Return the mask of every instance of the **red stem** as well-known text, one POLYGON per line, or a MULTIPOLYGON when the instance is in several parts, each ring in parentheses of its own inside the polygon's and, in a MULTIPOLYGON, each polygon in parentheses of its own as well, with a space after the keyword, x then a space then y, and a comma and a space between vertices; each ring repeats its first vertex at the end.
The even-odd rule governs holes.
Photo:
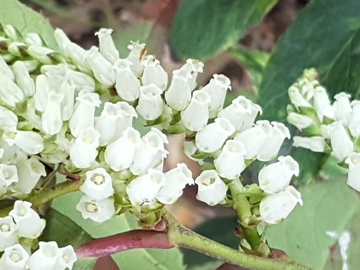
POLYGON ((76 253, 78 258, 91 257, 98 258, 117 253, 117 252, 139 248, 147 248, 168 249, 173 248, 174 244, 170 242, 166 232, 162 232, 145 230, 135 230, 103 238, 91 241, 91 242, 76 248, 76 253))

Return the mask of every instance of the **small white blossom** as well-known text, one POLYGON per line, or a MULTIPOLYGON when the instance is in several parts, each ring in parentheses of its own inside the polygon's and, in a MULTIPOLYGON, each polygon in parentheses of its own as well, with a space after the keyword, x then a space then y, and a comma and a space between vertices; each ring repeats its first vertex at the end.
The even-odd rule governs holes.
POLYGON ((43 41, 40 35, 36 33, 27 33, 24 39, 25 43, 28 45, 36 45, 41 46, 43 45, 43 41))
POLYGON ((1 182, 5 183, 6 188, 7 187, 14 183, 18 182, 18 176, 17 169, 15 165, 11 165, 3 164, 0 163, 0 184, 1 182))
POLYGON ((146 46, 144 43, 132 42, 131 43, 128 47, 131 51, 126 59, 132 62, 131 68, 134 73, 138 78, 142 75, 144 67, 141 65, 141 61, 143 61, 146 55, 146 46))
POLYGON ((119 59, 119 53, 116 48, 113 40, 111 36, 111 35, 113 31, 112 29, 107 29, 103 28, 94 34, 98 36, 99 42, 99 50, 102 55, 111 63, 115 63, 115 61, 119 59))
POLYGON ((307 116, 292 112, 288 114, 287 118, 287 122, 293 125, 298 129, 301 131, 306 128, 310 126, 314 123, 313 119, 307 116))
POLYGON ((119 138, 126 129, 133 126, 133 119, 138 117, 138 115, 133 107, 126 102, 117 102, 116 104, 119 108, 121 115, 122 116, 118 118, 116 122, 116 129, 114 135, 114 139, 115 139, 119 138))
POLYGON ((60 257, 58 261, 58 265, 62 268, 67 268, 71 270, 73 266, 73 265, 77 259, 77 257, 73 247, 69 245, 68 246, 61 248, 60 249, 60 257))
POLYGON ((298 202, 301 206, 303 204, 300 193, 292 186, 288 186, 285 190, 275 194, 270 195, 266 197, 261 201, 260 206, 260 216, 266 223, 271 224, 277 224, 287 217, 295 207, 298 202))
POLYGON ((63 121, 69 121, 74 111, 75 95, 75 93, 76 85, 65 81, 61 84, 59 91, 60 93, 64 95, 64 99, 63 97, 60 107, 61 105, 61 117, 63 121))
POLYGON ((191 74, 186 70, 181 69, 177 70, 174 70, 172 80, 168 89, 165 93, 165 100, 169 106, 177 111, 182 111, 189 105, 191 98, 191 90, 189 82, 191 78, 191 74))
POLYGON ((113 69, 114 68, 116 76, 116 81, 115 88, 117 92, 121 99, 131 102, 139 98, 140 90, 140 82, 138 78, 134 74, 131 69, 132 63, 128 60, 124 59, 120 59, 115 62, 113 69))
POLYGON ((196 81, 198 74, 198 73, 202 73, 203 71, 204 64, 201 62, 197 60, 193 59, 187 59, 185 64, 181 67, 181 69, 185 69, 190 73, 192 77, 189 81, 191 91, 195 89, 197 85, 196 81))
POLYGON ((344 127, 341 122, 335 122, 330 125, 330 136, 331 146, 334 153, 339 159, 344 159, 350 155, 353 151, 353 143, 344 127))
POLYGON ((149 84, 151 85, 141 86, 140 89, 140 96, 138 105, 136 108, 137 112, 146 120, 154 120, 159 117, 162 113, 163 112, 164 104, 163 100, 161 96, 162 92, 162 90, 155 85, 153 84, 149 84))
POLYGON ((101 223, 106 221, 112 218, 115 214, 114 200, 111 198, 107 198, 101 201, 94 201, 89 199, 85 194, 80 200, 80 202, 76 205, 76 209, 80 212, 81 212, 82 216, 84 219, 88 219, 88 218, 96 222, 101 223))
POLYGON ((315 89, 314 96, 314 106, 317 112, 318 117, 321 123, 323 120, 324 116, 331 119, 334 119, 334 110, 330 103, 330 101, 327 93, 325 89, 321 86, 317 86, 315 89))
POLYGON ((104 56, 100 54, 97 47, 93 46, 92 46, 89 51, 86 52, 86 59, 90 66, 93 72, 95 78, 102 84, 107 87, 108 87, 112 86, 115 82, 115 72, 113 69, 112 65, 104 56))
POLYGON ((41 74, 36 77, 35 86, 36 84, 36 91, 34 94, 33 101, 34 99, 34 105, 37 111, 43 112, 45 109, 48 95, 50 92, 50 86, 48 80, 48 79, 45 75, 41 74))
POLYGON ((5 248, 12 246, 17 243, 18 243, 18 240, 17 227, 13 220, 11 216, 7 216, 3 218, 0 218, 0 251, 4 251, 5 248))
POLYGON ((207 153, 211 153, 215 152, 221 148, 227 138, 232 135, 235 131, 235 129, 228 119, 224 118, 216 118, 214 123, 212 123, 206 126, 197 133, 195 138, 196 142, 196 146, 202 151, 207 153))
POLYGON ((298 87, 294 86, 291 86, 288 90, 288 94, 291 102, 296 108, 303 107, 307 107, 311 108, 312 107, 310 103, 304 98, 300 92, 298 87))
POLYGON ((0 129, 9 128, 16 128, 18 121, 17 115, 8 109, 2 106, 0 106, 0 129))
POLYGON ((300 147, 304 148, 309 149, 314 152, 324 152, 326 143, 325 142, 324 138, 320 136, 308 137, 304 137, 294 136, 293 139, 294 140, 293 145, 295 147, 300 147))
POLYGON ((29 256, 29 255, 22 245, 18 244, 15 244, 15 245, 5 248, 3 255, 1 256, 0 263, 0 269, 23 270, 29 269, 27 267, 27 263, 29 256))
POLYGON ((61 103, 64 98, 64 94, 57 94, 53 92, 49 92, 48 98, 46 106, 42 116, 42 128, 46 134, 50 135, 54 135, 58 133, 61 129, 63 123, 61 113, 61 103))
POLYGON ((351 154, 350 154, 346 160, 345 161, 349 166, 348 176, 347 181, 348 185, 355 189, 355 190, 360 191, 360 153, 355 153, 355 152, 351 154))
POLYGON ((217 204, 221 202, 226 197, 226 193, 228 188, 225 184, 220 178, 218 174, 215 170, 205 170, 196 178, 195 182, 198 186, 198 193, 196 197, 197 199, 206 203, 212 206, 217 204))
POLYGON ((352 113, 350 117, 349 125, 348 125, 351 135, 356 138, 360 136, 360 101, 356 100, 355 100, 351 102, 352 109, 352 113))
POLYGON ((54 32, 54 36, 59 47, 62 53, 67 56, 70 56, 69 51, 68 45, 72 43, 71 42, 69 38, 67 36, 63 31, 63 30, 57 28, 54 32))
POLYGON ((106 171, 104 168, 97 168, 97 169, 86 172, 86 177, 84 183, 81 187, 80 190, 87 195, 89 199, 97 201, 100 201, 104 199, 112 196, 114 192, 112 185, 112 180, 110 176, 106 171))
POLYGON ((50 242, 39 242, 39 249, 34 252, 30 257, 28 261, 28 265, 31 270, 33 269, 40 270, 57 270, 58 265, 58 261, 60 257, 61 253, 56 242, 52 241, 50 242))
POLYGON ((1 74, 6 77, 13 81, 15 80, 15 77, 12 71, 9 66, 5 61, 2 56, 1 58, 0 56, 0 74, 1 74))
POLYGON ((159 60, 155 59, 156 58, 152 55, 147 55, 145 59, 141 63, 144 67, 143 73, 141 79, 143 85, 155 84, 158 87, 163 90, 167 87, 168 81, 168 75, 165 71, 160 64, 159 60))
POLYGON ((29 73, 24 62, 22 61, 18 61, 13 64, 13 70, 16 80, 17 85, 19 86, 24 94, 25 97, 30 97, 34 95, 35 91, 35 84, 33 79, 31 78, 29 73))
POLYGON ((0 100, 1 100, 7 105, 11 107, 15 107, 16 104, 19 103, 24 100, 25 97, 23 92, 19 87, 19 86, 12 81, 12 79, 1 73, 0 74, 0 86, 1 84, 0 91, 0 100))
POLYGON ((99 144, 101 146, 107 145, 109 143, 113 141, 116 130, 116 123, 118 119, 123 117, 119 107, 117 104, 109 103, 111 102, 107 102, 104 104, 104 108, 99 117, 95 117, 95 129, 101 134, 99 144))
POLYGON ((27 50, 27 53, 31 56, 39 61, 44 64, 52 64, 53 61, 49 55, 53 54, 54 52, 53 50, 46 47, 35 45, 30 45, 27 50))
POLYGON ((335 101, 333 104, 335 119, 335 120, 340 121, 346 126, 349 124, 350 119, 352 115, 352 108, 349 100, 351 96, 348 94, 342 92, 338 94, 334 95, 335 101))
POLYGON ((32 155, 40 153, 44 148, 43 138, 38 133, 31 131, 25 131, 17 130, 14 128, 8 129, 10 128, 6 128, 5 127, 4 132, 2 137, 4 141, 6 141, 11 147, 14 143, 16 145, 22 150, 28 154, 32 155))

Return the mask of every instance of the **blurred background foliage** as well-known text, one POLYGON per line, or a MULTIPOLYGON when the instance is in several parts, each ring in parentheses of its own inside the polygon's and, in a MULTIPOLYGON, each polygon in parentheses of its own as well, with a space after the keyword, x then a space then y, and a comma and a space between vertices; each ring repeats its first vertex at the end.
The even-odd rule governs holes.
MULTIPOLYGON (((319 71, 321 83, 325 85, 332 96, 342 90, 359 99, 360 79, 360 0, 252 0, 107 0, 20 0, 23 4, 41 13, 53 27, 62 28, 72 40, 86 48, 98 43, 94 34, 101 26, 114 29, 113 35, 121 56, 126 57, 129 40, 146 42, 149 54, 155 54, 168 73, 181 66, 188 56, 205 62, 205 71, 199 78, 199 85, 205 85, 215 73, 224 74, 232 80, 232 90, 225 101, 228 105, 239 93, 262 105, 264 112, 262 118, 285 122, 288 100, 287 89, 306 68, 314 67, 319 71)), ((283 224, 269 228, 266 235, 271 246, 284 251, 292 258, 314 269, 341 269, 342 265, 337 240, 326 236, 327 230, 339 233, 348 229, 352 236, 348 262, 351 269, 357 269, 360 264, 359 243, 360 204, 358 195, 345 184, 343 172, 331 158, 304 150, 293 149, 291 141, 287 141, 281 151, 282 155, 291 154, 301 164, 301 173, 295 182, 303 193, 304 207, 298 207, 283 224)), ((239 244, 235 235, 236 219, 232 210, 221 207, 209 207, 195 200, 196 187, 189 187, 179 202, 168 207, 179 221, 204 235, 235 248, 239 244)), ((190 251, 167 251, 129 251, 114 255, 113 261, 106 258, 97 264, 97 269, 135 269, 140 265, 145 269, 238 269, 190 251)), ((54 201, 49 227, 44 235, 45 240, 52 233, 48 231, 63 229, 62 234, 79 243, 88 241, 92 237, 101 237, 135 228, 137 223, 128 216, 122 216, 99 226, 83 220, 74 208, 80 194, 70 194, 54 201)), ((193 172, 195 178, 200 169, 193 163, 185 158, 181 151, 181 137, 173 136, 170 140, 169 150, 170 154, 166 165, 169 170, 178 162, 186 162, 193 172)), ((16 24, 16 15, 7 12, 6 5, 16 0, 1 0, 0 22, 16 24)), ((246 171, 245 180, 250 183, 257 181, 257 172, 263 164, 256 163, 246 171)), ((91 269, 93 261, 76 269, 91 269)), ((30 24, 33 29, 43 30, 43 26, 30 24)))

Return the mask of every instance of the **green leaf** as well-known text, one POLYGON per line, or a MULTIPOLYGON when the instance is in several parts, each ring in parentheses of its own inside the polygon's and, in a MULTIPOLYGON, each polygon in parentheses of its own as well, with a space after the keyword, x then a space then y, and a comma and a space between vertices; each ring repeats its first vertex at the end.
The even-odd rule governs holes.
POLYGON ((312 67, 316 68, 321 76, 321 82, 328 87, 332 94, 345 90, 353 94, 359 88, 359 76, 356 74, 360 74, 358 57, 359 51, 359 36, 358 32, 360 28, 360 1, 356 0, 346 0, 342 1, 332 0, 314 0, 301 12, 288 30, 278 43, 272 56, 264 72, 263 78, 260 89, 261 102, 264 112, 264 116, 272 120, 284 120, 286 117, 286 106, 289 102, 287 91, 288 87, 301 75, 304 69, 312 67), (329 84, 336 82, 334 86, 329 84), (354 81, 350 80, 355 77, 354 81))
POLYGON ((298 262, 314 269, 341 269, 341 267, 337 268, 327 268, 334 255, 330 247, 336 244, 336 240, 328 236, 327 232, 331 231, 340 234, 346 230, 350 231, 353 238, 350 247, 349 262, 351 262, 350 269, 357 269, 360 264, 360 257, 358 256, 359 242, 358 224, 360 217, 360 202, 357 193, 347 185, 344 177, 338 177, 318 183, 316 183, 299 188, 305 205, 297 207, 283 223, 268 228, 266 232, 266 237, 271 247, 283 250, 293 259, 298 262))
POLYGON ((75 262, 74 266, 73 266, 72 270, 90 270, 94 269, 94 267, 96 263, 97 259, 93 258, 83 258, 75 262))
MULTIPOLYGON (((100 224, 93 222, 90 220, 84 220, 79 212, 74 208, 83 194, 80 192, 76 192, 61 197, 54 200, 53 205, 54 208, 74 221, 93 237, 98 238, 104 237, 139 228, 137 224, 137 220, 133 215, 126 213, 100 224)), ((175 248, 168 250, 144 249, 138 249, 121 252, 112 256, 120 269, 138 269, 140 265, 143 269, 150 270, 163 270, 167 269, 172 270, 183 270, 182 255, 179 249, 175 248)))
POLYGON ((183 58, 189 58, 205 59, 217 54, 235 44, 241 37, 249 26, 257 24, 270 8, 274 6, 277 0, 256 0, 252 1, 244 0, 219 0, 215 1, 209 0, 183 0, 178 11, 175 16, 174 21, 170 30, 170 41, 173 48, 178 55, 183 58))
POLYGON ((3 25, 9 24, 15 26, 24 36, 24 34, 36 32, 40 35, 49 47, 56 50, 58 48, 57 44, 53 35, 54 30, 47 20, 40 14, 27 7, 18 1, 16 0, 0 0, 0 23, 5 24, 3 25))

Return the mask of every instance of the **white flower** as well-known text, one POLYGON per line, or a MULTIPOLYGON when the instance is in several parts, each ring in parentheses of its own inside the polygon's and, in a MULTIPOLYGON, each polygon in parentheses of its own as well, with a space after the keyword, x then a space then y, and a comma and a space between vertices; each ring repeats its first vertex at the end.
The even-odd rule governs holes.
POLYGON ((312 107, 310 103, 303 97, 299 90, 299 88, 293 85, 288 90, 288 94, 291 102, 296 108, 303 107, 307 107, 311 108, 312 107))
POLYGON ((114 200, 111 198, 107 198, 101 201, 93 201, 85 195, 80 199, 80 202, 76 205, 76 209, 80 212, 81 212, 82 216, 84 219, 88 219, 88 218, 96 222, 101 223, 106 221, 112 218, 115 214, 114 200))
POLYGON ((99 50, 102 55, 111 63, 115 63, 115 61, 119 59, 119 53, 116 48, 113 40, 111 36, 111 35, 113 31, 112 29, 108 29, 102 28, 97 32, 96 31, 95 35, 98 36, 99 42, 99 50))
POLYGON ((57 44, 58 44, 61 51, 64 55, 69 56, 69 50, 67 46, 72 43, 71 42, 70 40, 67 36, 62 30, 57 28, 54 32, 54 36, 56 40, 57 44))
POLYGON ((360 191, 360 153, 358 153, 352 152, 345 161, 349 166, 348 176, 347 180, 347 184, 354 189, 358 191, 360 191))
MULTIPOLYGON (((61 84, 59 91, 60 93, 64 95, 64 99, 63 97, 60 107, 61 105, 61 117, 63 121, 68 121, 71 117, 74 111, 74 109, 75 97, 74 99, 75 93, 76 85, 72 83, 67 83, 69 82, 65 81, 61 84)), ((87 89, 89 88, 84 88, 87 89)))
POLYGON ((193 92, 193 96, 189 105, 181 114, 181 120, 186 128, 192 131, 198 131, 205 127, 208 121, 209 117, 209 110, 208 108, 211 101, 210 97, 207 93, 203 91, 198 90, 193 92))
POLYGON ((15 182, 15 186, 14 191, 17 191, 22 193, 29 194, 34 188, 38 182, 41 176, 46 176, 45 166, 40 162, 36 156, 30 156, 32 157, 16 165, 18 174, 18 180, 19 181, 15 182))
POLYGON ((115 171, 120 171, 129 168, 133 162, 136 149, 138 145, 141 141, 140 137, 140 133, 132 127, 128 127, 117 140, 107 145, 104 157, 107 164, 115 171))
POLYGON ((107 87, 108 87, 112 86, 115 82, 115 72, 113 68, 111 63, 101 54, 99 52, 97 47, 93 46, 92 46, 89 51, 87 51, 86 55, 86 59, 88 62, 93 72, 95 78, 102 84, 107 87))
POLYGON ((18 244, 15 244, 15 245, 5 248, 4 252, 0 260, 0 268, 5 270, 9 269, 14 270, 26 270, 27 268, 27 261, 29 257, 29 255, 22 245, 18 244))
POLYGON ((35 33, 27 33, 24 39, 25 43, 28 45, 35 45, 42 46, 43 44, 42 38, 41 38, 39 34, 35 33))
POLYGON ((190 73, 192 77, 189 81, 191 91, 195 89, 197 85, 196 81, 198 74, 198 73, 202 73, 203 71, 204 64, 201 62, 197 60, 193 59, 187 59, 185 64, 181 67, 181 69, 185 69, 190 73))
POLYGON ((265 193, 269 194, 273 194, 284 190, 288 187, 292 177, 294 176, 298 176, 299 172, 299 164, 290 156, 280 156, 277 162, 269 165, 260 170, 259 175, 259 186, 265 193))
POLYGON ((261 161, 268 161, 272 159, 273 157, 277 155, 283 142, 285 138, 290 138, 290 133, 288 129, 284 124, 276 122, 272 122, 273 130, 269 136, 268 136, 257 154, 257 159, 261 161))
POLYGON ((44 64, 52 64, 52 59, 48 56, 54 53, 54 51, 53 50, 46 47, 44 47, 36 45, 30 45, 27 50, 27 53, 31 56, 39 61, 44 64))
POLYGON ((208 84, 204 86, 201 90, 206 92, 210 95, 211 102, 209 106, 210 118, 214 118, 222 108, 224 104, 227 90, 230 89, 231 91, 231 82, 229 78, 223 75, 214 74, 213 77, 208 84))
POLYGON ((242 126, 239 131, 243 131, 248 129, 252 127, 254 124, 254 122, 258 114, 262 115, 262 110, 260 106, 256 104, 252 103, 251 108, 251 114, 246 117, 243 119, 244 121, 242 126))
POLYGON ((205 170, 196 178, 195 182, 198 186, 198 193, 196 197, 197 199, 206 203, 212 206, 217 204, 221 202, 226 197, 226 193, 228 188, 225 184, 220 178, 215 170, 205 170))
POLYGON ((334 153, 339 159, 344 159, 350 155, 353 151, 353 143, 344 127, 341 122, 335 122, 330 125, 330 136, 331 146, 334 153))
POLYGON ((220 155, 214 160, 214 164, 217 171, 221 177, 229 179, 234 179, 239 177, 241 172, 245 169, 244 155, 246 154, 246 150, 244 145, 242 142, 233 140, 228 140, 222 149, 220 155))
POLYGON ((334 119, 334 110, 330 103, 330 101, 327 93, 325 89, 321 86, 317 86, 315 89, 314 96, 314 106, 317 112, 318 117, 321 123, 323 120, 324 116, 331 119, 334 119))
POLYGON ((235 129, 228 119, 224 118, 216 118, 214 123, 212 123, 206 126, 197 133, 195 138, 198 149, 202 151, 207 153, 211 153, 215 152, 221 148, 227 138, 232 135, 235 131, 235 129))
POLYGON ((0 106, 0 129, 9 128, 16 128, 18 121, 17 115, 8 109, 4 107, 0 106))
POLYGON ((352 109, 352 113, 350 117, 349 125, 348 126, 352 136, 356 138, 360 136, 360 101, 356 100, 355 100, 351 102, 352 109))
POLYGON ((138 105, 136 108, 137 112, 146 120, 154 120, 159 117, 162 113, 163 112, 164 104, 161 96, 162 92, 162 90, 155 85, 153 84, 149 84, 151 85, 141 86, 140 89, 140 96, 138 105))
POLYGON ((18 240, 17 227, 13 220, 11 216, 7 216, 3 218, 0 218, 0 251, 4 251, 4 249, 18 243, 18 240))
POLYGON ((29 73, 24 62, 22 61, 18 61, 13 64, 13 70, 16 80, 17 85, 19 86, 24 94, 25 97, 30 97, 34 95, 35 91, 35 84, 33 79, 31 78, 29 73))
POLYGON ((324 138, 320 136, 308 137, 304 137, 294 136, 293 139, 294 141, 293 146, 296 147, 300 147, 304 148, 309 149, 314 152, 324 152, 325 146, 326 144, 324 138))
POLYGON ((5 61, 2 56, 1 58, 0 56, 0 74, 1 74, 6 77, 13 81, 14 81, 15 77, 12 71, 9 66, 5 61))
POLYGON ((271 135, 273 131, 273 127, 270 125, 269 121, 264 120, 262 121, 257 121, 254 127, 251 128, 243 131, 235 136, 234 139, 235 140, 242 142, 245 146, 246 150, 245 159, 251 159, 255 158, 258 153, 266 140, 271 135))
POLYGON ((54 135, 58 133, 61 129, 63 123, 61 115, 61 103, 64 98, 64 94, 57 94, 53 92, 49 92, 48 98, 46 106, 42 116, 42 128, 46 134, 50 135, 54 135))
POLYGON ((101 134, 100 138, 99 143, 100 146, 104 146, 113 141, 116 129, 116 125, 118 118, 122 118, 122 114, 118 105, 108 102, 104 103, 104 108, 99 117, 95 117, 95 129, 101 134))
POLYGON ((104 168, 97 168, 97 169, 86 172, 86 177, 84 183, 81 187, 80 190, 87 195, 89 199, 96 201, 100 201, 104 199, 112 196, 114 192, 112 185, 112 180, 110 176, 106 171, 104 168))
POLYGON ((172 80, 168 89, 165 93, 165 99, 168 105, 172 108, 178 111, 182 111, 189 105, 191 98, 191 90, 189 82, 189 79, 191 79, 191 75, 188 71, 183 69, 174 70, 172 80))
POLYGON ((99 98, 99 95, 95 93, 91 93, 85 90, 82 90, 76 99, 77 101, 75 105, 75 109, 73 114, 70 119, 69 124, 70 129, 73 136, 77 137, 83 129, 94 126, 94 115, 96 107, 100 106, 101 102, 99 98))
POLYGON ((14 183, 18 182, 18 176, 17 169, 15 165, 11 165, 3 164, 0 163, 0 184, 1 182, 5 183, 6 187, 10 186, 13 182, 14 183))
POLYGON ((137 118, 138 116, 135 109, 126 102, 117 102, 116 104, 119 108, 121 115, 122 116, 118 118, 116 122, 116 129, 114 135, 114 140, 119 138, 126 129, 133 126, 133 118, 137 118))
POLYGON ((314 121, 313 120, 313 119, 307 116, 292 112, 288 114, 287 118, 287 122, 293 125, 298 129, 301 131, 306 128, 312 125, 314 121))
POLYGON ((15 107, 16 104, 19 103, 24 100, 25 97, 24 94, 17 84, 14 83, 10 78, 5 75, 1 73, 0 74, 0 86, 1 84, 0 91, 0 100, 1 100, 7 105, 11 107, 15 107))
POLYGON ((30 202, 17 200, 15 202, 13 210, 10 211, 9 214, 14 220, 17 226, 18 230, 18 236, 33 239, 38 238, 40 234, 41 234, 45 227, 45 220, 40 218, 39 216, 31 207, 32 204, 30 202))
POLYGON ((45 75, 41 74, 36 77, 35 86, 36 84, 36 92, 35 92, 33 97, 34 103, 35 108, 39 111, 42 112, 45 110, 48 94, 50 93, 50 86, 48 80, 48 79, 45 75))
POLYGON ((58 265, 65 269, 65 268, 72 269, 73 265, 77 259, 77 257, 73 247, 69 245, 68 246, 61 248, 60 249, 60 257, 58 261, 58 265))
POLYGON ((159 60, 155 59, 156 58, 152 55, 147 55, 145 59, 141 63, 144 67, 143 73, 141 79, 143 85, 155 84, 158 87, 164 91, 168 83, 168 75, 165 71, 160 64, 159 60))
POLYGON ((67 48, 66 52, 72 60, 73 63, 78 67, 80 71, 87 73, 91 72, 91 70, 92 70, 87 57, 88 52, 78 45, 74 43, 70 42, 70 43, 66 45, 67 48))
POLYGON ((39 249, 33 253, 30 257, 28 261, 28 265, 31 270, 33 269, 40 270, 57 270, 58 265, 58 261, 61 255, 60 249, 59 248, 56 242, 52 241, 50 242, 39 242, 39 249))
POLYGON ((115 62, 113 69, 114 68, 116 76, 116 81, 115 88, 117 92, 121 99, 131 102, 139 98, 140 90, 140 82, 138 78, 134 74, 131 69, 132 63, 128 60, 124 59, 120 59, 115 62))
POLYGON ((147 174, 141 176, 136 178, 127 185, 126 190, 129 197, 130 202, 134 205, 151 205, 156 198, 156 196, 159 191, 165 183, 165 175, 160 171, 153 169, 149 169, 147 174))
POLYGON ((100 133, 96 131, 93 127, 89 127, 79 132, 81 133, 79 135, 76 139, 71 146, 69 152, 70 158, 73 164, 78 168, 88 168, 95 160, 98 154, 97 148, 99 144, 100 133))
POLYGON ((197 159, 192 157, 197 150, 198 152, 198 149, 196 145, 195 141, 183 141, 183 150, 185 155, 190 159, 199 163, 200 165, 203 161, 201 159, 197 159))
POLYGON ((5 142, 6 141, 10 146, 14 144, 16 145, 22 150, 28 154, 32 155, 33 154, 37 154, 41 152, 44 148, 43 138, 38 133, 31 131, 24 131, 13 129, 4 128, 3 138, 5 142))
POLYGON ((187 184, 191 185, 194 184, 194 180, 192 178, 192 173, 187 167, 184 163, 177 163, 177 167, 165 173, 165 183, 157 194, 156 197, 161 203, 166 204, 171 204, 177 201, 179 197, 183 194, 183 190, 187 184))
POLYGON ((334 112, 335 116, 335 120, 340 121, 346 126, 348 125, 352 114, 352 108, 349 100, 351 96, 351 95, 342 92, 334 96, 335 100, 333 104, 334 112))
POLYGON ((300 193, 292 186, 288 186, 285 190, 275 194, 270 195, 266 197, 261 201, 260 206, 260 216, 266 223, 271 224, 278 224, 289 215, 298 202, 301 206, 303 204, 300 193))
POLYGON ((141 61, 145 59, 144 58, 146 55, 146 46, 144 43, 132 42, 131 43, 127 48, 131 50, 127 58, 130 62, 132 62, 131 68, 134 73, 138 78, 142 76, 143 70, 144 67, 141 65, 141 61))

